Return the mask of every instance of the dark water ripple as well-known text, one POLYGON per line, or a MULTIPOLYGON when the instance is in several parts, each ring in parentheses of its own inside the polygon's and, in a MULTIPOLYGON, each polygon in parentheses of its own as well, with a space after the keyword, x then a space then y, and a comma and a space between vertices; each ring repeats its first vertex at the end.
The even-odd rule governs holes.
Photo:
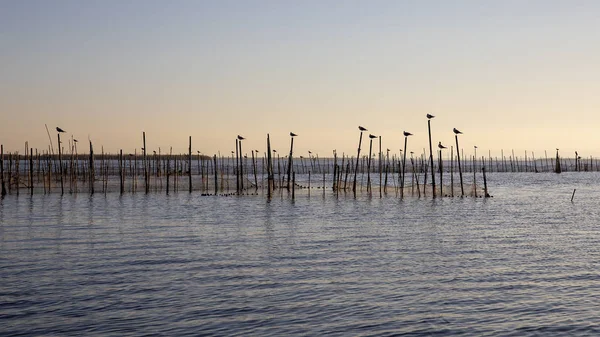
POLYGON ((285 197, 266 203, 263 197, 215 198, 183 193, 175 195, 42 196, 7 198, 0 202, 0 336, 271 336, 294 335, 378 336, 595 336, 599 334, 600 265, 600 211, 595 202, 600 195, 600 180, 598 174, 528 175, 497 174, 490 177, 495 199, 429 199, 363 198, 300 195, 294 202, 285 197), (573 187, 578 190, 574 203, 569 202, 573 187))

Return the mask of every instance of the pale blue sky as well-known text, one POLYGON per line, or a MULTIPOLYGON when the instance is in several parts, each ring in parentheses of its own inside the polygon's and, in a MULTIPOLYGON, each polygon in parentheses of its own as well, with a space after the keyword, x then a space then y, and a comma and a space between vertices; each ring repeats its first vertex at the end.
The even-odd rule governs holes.
POLYGON ((289 130, 301 134, 295 144, 299 153, 309 150, 329 155, 333 149, 350 154, 355 153, 359 124, 384 137, 384 146, 395 151, 402 145, 402 129, 416 134, 409 144, 418 152, 426 145, 426 112, 437 116, 433 123, 433 141, 453 145, 452 127, 465 131, 460 145, 469 150, 475 145, 499 154, 501 148, 541 152, 557 148, 598 156, 600 92, 600 1, 148 1, 0 1, 0 142, 10 150, 21 150, 26 139, 32 147, 46 148, 48 143, 44 125, 62 127, 79 139, 91 138, 97 146, 104 145, 108 151, 130 151, 140 146, 142 130, 148 133, 149 147, 185 151, 189 134, 194 138, 194 149, 207 153, 230 153, 237 133, 246 136, 248 149, 264 150, 266 133, 271 133, 276 149, 289 147, 289 130))

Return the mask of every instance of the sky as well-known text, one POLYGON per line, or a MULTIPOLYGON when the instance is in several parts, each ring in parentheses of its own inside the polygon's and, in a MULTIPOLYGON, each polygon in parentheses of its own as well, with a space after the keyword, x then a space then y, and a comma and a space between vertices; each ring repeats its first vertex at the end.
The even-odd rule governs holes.
POLYGON ((234 150, 236 135, 245 136, 243 151, 266 151, 266 135, 270 134, 272 147, 283 153, 289 151, 289 131, 299 135, 294 142, 294 156, 317 154, 323 157, 337 154, 356 155, 360 124, 382 139, 383 146, 394 154, 404 147, 403 130, 412 132, 407 149, 421 154, 428 146, 426 113, 432 114, 432 142, 455 147, 453 128, 461 129, 460 146, 464 152, 497 155, 513 150, 520 157, 526 151, 540 157, 560 147, 562 155, 600 156, 600 1, 476 1, 462 0, 376 1, 287 0, 267 1, 49 0, 0 0, 0 142, 6 150, 23 152, 26 140, 31 148, 48 149, 47 124, 56 146, 56 125, 67 131, 66 137, 92 141, 96 151, 131 153, 142 146, 142 132, 146 132, 148 150, 187 152, 188 137, 192 135, 192 151, 207 154, 227 154, 234 150))

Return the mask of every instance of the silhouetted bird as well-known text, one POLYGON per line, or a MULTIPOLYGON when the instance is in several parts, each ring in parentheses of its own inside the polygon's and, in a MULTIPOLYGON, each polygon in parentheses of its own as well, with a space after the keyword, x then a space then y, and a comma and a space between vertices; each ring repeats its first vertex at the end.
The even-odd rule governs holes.
POLYGON ((237 137, 238 140, 244 140, 245 138, 239 135, 237 137))
POLYGON ((358 127, 360 131, 367 131, 367 129, 361 126, 358 127))
POLYGON ((455 128, 453 128, 453 132, 456 134, 462 134, 462 132, 455 128))
POLYGON ((429 119, 431 119, 435 117, 435 116, 430 114, 426 114, 426 117, 429 119))
POLYGON ((446 149, 448 147, 446 147, 441 144, 441 140, 438 144, 438 148, 442 149, 446 149))
POLYGON ((72 140, 76 143, 79 141, 76 139, 72 140))
POLYGON ((369 138, 374 139, 372 138, 377 138, 377 136, 370 134, 369 133, 369 138))
POLYGON ((403 132, 404 136, 407 136, 405 137, 413 135, 412 133, 405 131, 403 132))
POLYGON ((271 151, 276 152, 278 152, 274 149, 271 151))
POLYGON ((312 154, 312 152, 310 151, 307 152, 310 154, 312 154))
POLYGON ((60 133, 64 133, 67 131, 65 131, 59 127, 56 127, 56 131, 60 133))
POLYGON ((293 137, 297 136, 298 135, 292 132, 290 132, 290 136, 293 137))

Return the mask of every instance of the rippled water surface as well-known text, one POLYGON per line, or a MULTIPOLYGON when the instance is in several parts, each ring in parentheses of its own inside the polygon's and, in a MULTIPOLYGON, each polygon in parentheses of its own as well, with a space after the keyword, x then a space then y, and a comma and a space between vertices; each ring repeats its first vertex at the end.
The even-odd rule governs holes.
POLYGON ((154 335, 283 336, 287 335, 380 336, 402 335, 419 336, 594 336, 600 334, 600 207, 600 177, 599 173, 535 174, 497 174, 488 177, 492 199, 456 198, 407 198, 341 195, 337 198, 330 192, 299 193, 294 201, 279 193, 269 204, 264 196, 212 197, 183 193, 166 196, 162 194, 55 195, 9 196, 0 202, 0 336, 147 336, 154 335), (576 187, 574 202, 569 201, 576 187))

